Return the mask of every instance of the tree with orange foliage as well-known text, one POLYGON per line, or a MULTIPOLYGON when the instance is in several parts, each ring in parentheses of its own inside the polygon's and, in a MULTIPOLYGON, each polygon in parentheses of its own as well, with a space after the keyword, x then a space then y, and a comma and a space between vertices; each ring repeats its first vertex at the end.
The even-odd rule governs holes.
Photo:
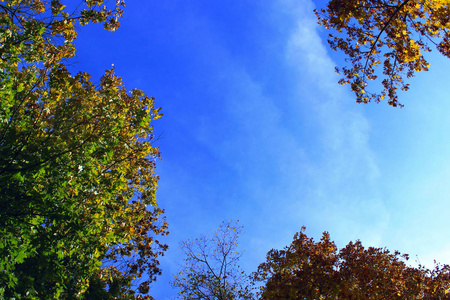
POLYGON ((305 234, 305 226, 301 231, 295 234, 292 244, 283 250, 272 249, 267 255, 267 261, 259 265, 258 270, 253 275, 254 280, 263 283, 259 294, 261 299, 425 299, 450 299, 448 292, 450 287, 450 265, 437 265, 432 271, 421 265, 416 268, 407 266, 405 262, 408 258, 407 254, 402 255, 397 251, 391 253, 386 249, 370 247, 366 249, 362 245, 360 241, 352 242, 338 252, 337 248, 327 232, 324 232, 320 242, 315 242, 305 234))
POLYGON ((332 49, 344 51, 348 65, 335 70, 343 75, 339 82, 343 84, 350 84, 358 103, 366 103, 372 101, 379 102, 387 97, 390 105, 395 106, 399 105, 397 92, 398 88, 405 91, 410 88, 404 79, 414 76, 415 72, 428 71, 429 65, 423 54, 431 51, 430 45, 436 47, 439 52, 445 56, 450 57, 450 4, 448 0, 330 0, 326 9, 315 10, 320 25, 335 32, 329 35, 328 41, 332 49), (372 92, 367 89, 368 82, 382 76, 382 92, 372 92))

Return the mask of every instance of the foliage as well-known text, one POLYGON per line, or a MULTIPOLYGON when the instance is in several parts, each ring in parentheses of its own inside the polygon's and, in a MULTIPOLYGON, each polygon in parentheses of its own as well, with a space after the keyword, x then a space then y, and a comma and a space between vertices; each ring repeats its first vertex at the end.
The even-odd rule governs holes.
POLYGON ((321 25, 328 29, 334 29, 337 33, 329 35, 328 41, 332 49, 344 51, 349 66, 344 66, 342 70, 336 69, 338 73, 342 71, 343 77, 339 82, 343 84, 350 84, 358 103, 374 101, 378 102, 388 97, 388 103, 393 106, 399 105, 397 93, 398 89, 406 91, 410 87, 404 80, 413 76, 415 72, 428 71, 429 65, 422 53, 431 51, 430 45, 436 47, 438 51, 446 57, 450 57, 450 6, 448 0, 330 0, 326 10, 315 11, 321 25), (375 80, 380 75, 383 79, 381 92, 369 92, 366 88, 369 80, 375 80), (382 68, 382 72, 378 71, 378 67, 382 68))
POLYGON ((208 299, 212 300, 243 299, 252 299, 253 297, 249 283, 249 279, 237 264, 243 252, 237 251, 238 243, 238 238, 242 231, 242 226, 228 222, 222 222, 212 237, 210 236, 202 236, 194 240, 189 240, 181 243, 181 249, 185 255, 184 264, 176 275, 174 280, 172 286, 180 289, 179 294, 180 299, 208 299))
POLYGON ((103 293, 105 297, 132 298, 136 289, 146 295, 148 286, 160 272, 157 259, 168 247, 155 240, 156 235, 166 235, 166 222, 157 220, 163 211, 156 206, 155 197, 158 178, 154 171, 159 152, 151 143, 154 139, 151 121, 160 117, 159 109, 154 107, 154 99, 137 90, 127 91, 112 69, 105 72, 98 85, 93 84, 88 73, 70 74, 63 62, 73 56, 76 24, 103 23, 107 30, 117 30, 124 3, 119 0, 111 9, 101 0, 83 0, 69 14, 59 0, 11 0, 0 2, 0 250, 0 298, 81 298, 103 293), (131 281, 144 275, 147 279, 138 283, 131 281))
POLYGON ((304 234, 305 226, 301 231, 295 234, 292 244, 283 250, 272 250, 268 252, 266 262, 259 265, 258 270, 253 275, 255 281, 261 281, 266 284, 260 290, 261 299, 450 299, 448 292, 450 287, 450 265, 437 265, 432 271, 422 266, 416 268, 407 266, 404 261, 408 259, 408 255, 402 255, 398 252, 391 253, 386 249, 370 247, 365 250, 360 241, 352 242, 338 252, 336 246, 325 231, 320 241, 316 242, 304 234))

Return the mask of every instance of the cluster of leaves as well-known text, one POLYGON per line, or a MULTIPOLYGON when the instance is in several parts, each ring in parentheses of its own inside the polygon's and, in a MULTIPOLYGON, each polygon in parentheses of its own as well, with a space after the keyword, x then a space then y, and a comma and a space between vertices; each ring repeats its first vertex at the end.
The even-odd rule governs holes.
POLYGON ((369 247, 365 250, 360 241, 352 242, 338 252, 336 246, 325 231, 320 241, 316 242, 304 234, 305 226, 301 231, 295 234, 292 244, 283 250, 272 250, 268 252, 266 262, 259 265, 258 270, 253 275, 255 281, 263 282, 260 293, 260 299, 450 299, 450 265, 436 265, 434 269, 430 270, 422 266, 416 267, 409 267, 404 263, 409 257, 398 252, 391 253, 386 249, 369 247))
POLYGON ((160 151, 151 144, 154 139, 151 121, 160 118, 159 109, 154 107, 154 99, 137 90, 127 91, 113 69, 108 70, 96 86, 87 73, 71 74, 63 63, 74 55, 75 24, 103 23, 105 28, 112 31, 118 28, 124 2, 117 0, 111 9, 101 0, 83 0, 69 14, 60 0, 0 0, 0 293, 0 298, 80 298, 105 299, 111 297, 133 298, 136 290, 146 295, 150 284, 160 272, 158 258, 168 247, 156 240, 156 236, 167 234, 167 223, 157 218, 164 212, 156 206, 155 196, 158 177, 153 170, 160 151), (146 277, 137 283, 133 279, 146 277))
POLYGON ((410 87, 404 80, 413 76, 415 72, 428 70, 429 64, 422 54, 431 50, 430 45, 435 46, 445 57, 450 57, 450 6, 448 0, 330 0, 326 9, 315 11, 321 25, 328 29, 334 29, 337 34, 329 34, 328 41, 332 49, 344 51, 349 66, 341 69, 336 69, 338 73, 343 72, 343 77, 339 82, 343 84, 350 84, 358 103, 366 103, 372 101, 379 102, 387 97, 390 105, 395 106, 399 105, 397 93, 398 89, 406 91, 410 87), (381 92, 370 92, 365 89, 369 80, 375 80, 379 76, 383 77, 381 92), (376 71, 380 65, 382 72, 376 71))
POLYGON ((238 226, 237 221, 234 225, 230 222, 222 222, 212 237, 202 236, 194 240, 189 240, 181 243, 181 249, 185 255, 184 263, 175 277, 175 280, 171 283, 173 287, 180 289, 179 294, 180 299, 200 299, 221 300, 244 299, 253 299, 252 287, 249 283, 249 278, 237 263, 243 254, 237 250, 238 244, 238 238, 242 231, 242 226, 238 226))

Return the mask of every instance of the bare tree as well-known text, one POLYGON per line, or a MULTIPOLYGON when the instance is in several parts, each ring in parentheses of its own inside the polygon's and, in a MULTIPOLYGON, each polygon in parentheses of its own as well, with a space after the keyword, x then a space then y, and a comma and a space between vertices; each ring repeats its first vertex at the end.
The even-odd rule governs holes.
POLYGON ((242 226, 238 226, 238 222, 232 222, 231 220, 227 222, 222 222, 215 232, 213 236, 204 235, 194 240, 189 240, 181 242, 181 249, 185 255, 184 264, 180 266, 180 270, 175 276, 175 280, 171 283, 173 287, 180 289, 178 293, 180 299, 196 299, 219 300, 244 299, 253 299, 252 289, 249 283, 249 278, 238 264, 239 260, 243 253, 237 250, 239 236, 242 232, 242 226))

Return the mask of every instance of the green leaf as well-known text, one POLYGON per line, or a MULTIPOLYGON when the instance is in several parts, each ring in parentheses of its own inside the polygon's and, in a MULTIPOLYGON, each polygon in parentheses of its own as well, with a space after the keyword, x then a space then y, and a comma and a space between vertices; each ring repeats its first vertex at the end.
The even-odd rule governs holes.
POLYGON ((21 172, 16 172, 12 177, 12 179, 20 182, 24 182, 25 181, 25 177, 23 176, 22 176, 21 172))

